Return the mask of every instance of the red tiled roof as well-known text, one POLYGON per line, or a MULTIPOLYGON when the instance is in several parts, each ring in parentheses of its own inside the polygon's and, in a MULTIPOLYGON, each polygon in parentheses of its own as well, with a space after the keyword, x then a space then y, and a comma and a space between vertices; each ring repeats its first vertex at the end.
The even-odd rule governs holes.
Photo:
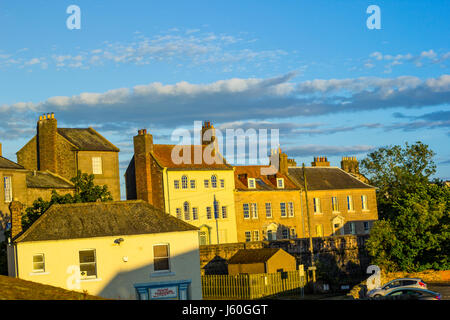
POLYGON ((195 163, 195 153, 201 151, 201 156, 204 152, 206 146, 200 145, 196 145, 182 146, 176 145, 154 144, 152 154, 155 159, 164 167, 172 169, 186 169, 197 170, 204 169, 227 170, 232 170, 232 166, 226 163, 225 159, 224 159, 217 153, 214 161, 210 164, 206 163, 202 155, 200 158, 200 163, 195 163), (190 147, 190 159, 189 163, 175 163, 172 159, 172 152, 175 146, 182 147, 178 150, 174 150, 174 155, 180 155, 180 160, 183 158, 185 147, 190 147))
POLYGON ((274 175, 270 176, 261 174, 261 169, 270 167, 267 165, 251 165, 249 166, 234 166, 235 170, 235 189, 243 191, 266 191, 275 190, 279 191, 286 190, 299 190, 299 188, 285 175, 279 172, 274 175), (256 188, 248 188, 247 181, 245 178, 239 179, 240 176, 247 174, 247 178, 255 178, 255 182, 256 188), (276 182, 276 178, 284 178, 284 189, 277 188, 276 182))

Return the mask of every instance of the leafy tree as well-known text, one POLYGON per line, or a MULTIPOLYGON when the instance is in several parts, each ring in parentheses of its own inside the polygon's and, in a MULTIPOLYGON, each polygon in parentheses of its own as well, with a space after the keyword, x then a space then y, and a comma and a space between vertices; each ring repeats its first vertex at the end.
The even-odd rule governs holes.
POLYGON ((410 271, 420 271, 426 269, 448 269, 450 265, 448 257, 450 238, 450 190, 443 182, 438 180, 430 181, 430 177, 435 171, 435 166, 432 160, 433 152, 429 150, 427 145, 418 142, 413 145, 386 147, 381 148, 368 155, 362 162, 363 172, 369 175, 370 182, 377 187, 377 199, 380 211, 380 220, 375 223, 367 243, 367 250, 373 258, 373 262, 389 271, 399 270, 410 271))
POLYGON ((113 201, 112 197, 106 185, 100 186, 94 184, 94 174, 89 175, 78 170, 77 175, 70 180, 74 183, 75 189, 74 195, 68 194, 60 195, 53 189, 50 201, 45 201, 40 197, 34 201, 32 206, 27 208, 22 220, 22 225, 24 230, 28 228, 35 221, 53 204, 81 203, 85 202, 108 201, 113 201))
POLYGON ((378 188, 377 193, 377 201, 380 218, 389 218, 392 211, 392 204, 399 198, 402 193, 407 192, 414 193, 419 186, 430 182, 428 178, 436 172, 436 166, 431 158, 436 154, 427 146, 419 141, 412 145, 406 143, 404 148, 398 145, 387 147, 382 147, 369 154, 366 158, 361 161, 361 172, 369 178, 370 183, 378 188))

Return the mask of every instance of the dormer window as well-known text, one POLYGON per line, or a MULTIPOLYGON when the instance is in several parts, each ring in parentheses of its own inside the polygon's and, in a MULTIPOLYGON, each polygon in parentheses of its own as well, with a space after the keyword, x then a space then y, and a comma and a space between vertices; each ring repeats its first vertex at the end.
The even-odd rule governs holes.
POLYGON ((282 178, 277 178, 277 188, 284 188, 284 179, 282 178))
POLYGON ((253 178, 248 178, 248 188, 252 188, 252 189, 256 188, 256 186, 255 179, 253 178))

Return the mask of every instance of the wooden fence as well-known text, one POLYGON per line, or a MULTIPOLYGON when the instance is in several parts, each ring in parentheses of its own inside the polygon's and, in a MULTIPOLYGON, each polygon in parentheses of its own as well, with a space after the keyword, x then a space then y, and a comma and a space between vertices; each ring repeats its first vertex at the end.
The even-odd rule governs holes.
POLYGON ((299 265, 299 270, 293 271, 272 273, 254 274, 224 275, 206 275, 202 276, 202 293, 204 299, 225 299, 248 300, 261 298, 274 295, 288 291, 302 293, 306 281, 304 273, 303 265, 299 265))

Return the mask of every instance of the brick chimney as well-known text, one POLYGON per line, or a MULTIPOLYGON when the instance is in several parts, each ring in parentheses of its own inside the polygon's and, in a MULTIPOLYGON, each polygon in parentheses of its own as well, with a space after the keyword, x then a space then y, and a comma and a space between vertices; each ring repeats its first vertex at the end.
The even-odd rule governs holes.
POLYGON ((288 166, 289 166, 288 162, 288 158, 287 154, 281 152, 281 148, 278 149, 279 157, 279 172, 283 174, 287 174, 288 172, 288 166))
POLYGON ((201 139, 201 144, 205 146, 209 145, 209 144, 213 143, 214 148, 212 152, 211 153, 212 156, 215 156, 215 152, 219 149, 218 148, 216 137, 216 134, 214 126, 212 125, 210 121, 204 121, 204 122, 202 126, 201 139))
POLYGON ((16 197, 11 203, 10 202, 9 208, 11 215, 11 238, 13 238, 22 232, 22 210, 23 206, 21 202, 17 201, 16 197))
POLYGON ((151 134, 147 134, 147 129, 142 129, 138 131, 138 135, 133 137, 134 143, 134 156, 135 166, 136 188, 136 194, 137 198, 149 202, 147 203, 153 204, 152 179, 151 160, 151 156, 150 154, 153 150, 153 137, 151 134))
POLYGON ((328 167, 330 166, 330 162, 328 162, 327 157, 321 156, 317 157, 314 157, 314 161, 310 164, 314 167, 328 167))
POLYGON ((2 145, 0 142, 0 158, 2 155, 2 145))
POLYGON ((359 164, 356 158, 357 157, 342 157, 341 164, 341 169, 349 173, 358 174, 359 174, 359 164))
POLYGON ((39 117, 39 121, 37 123, 37 135, 38 169, 43 171, 48 170, 52 172, 57 173, 56 146, 57 146, 57 121, 53 113, 49 113, 39 117))

